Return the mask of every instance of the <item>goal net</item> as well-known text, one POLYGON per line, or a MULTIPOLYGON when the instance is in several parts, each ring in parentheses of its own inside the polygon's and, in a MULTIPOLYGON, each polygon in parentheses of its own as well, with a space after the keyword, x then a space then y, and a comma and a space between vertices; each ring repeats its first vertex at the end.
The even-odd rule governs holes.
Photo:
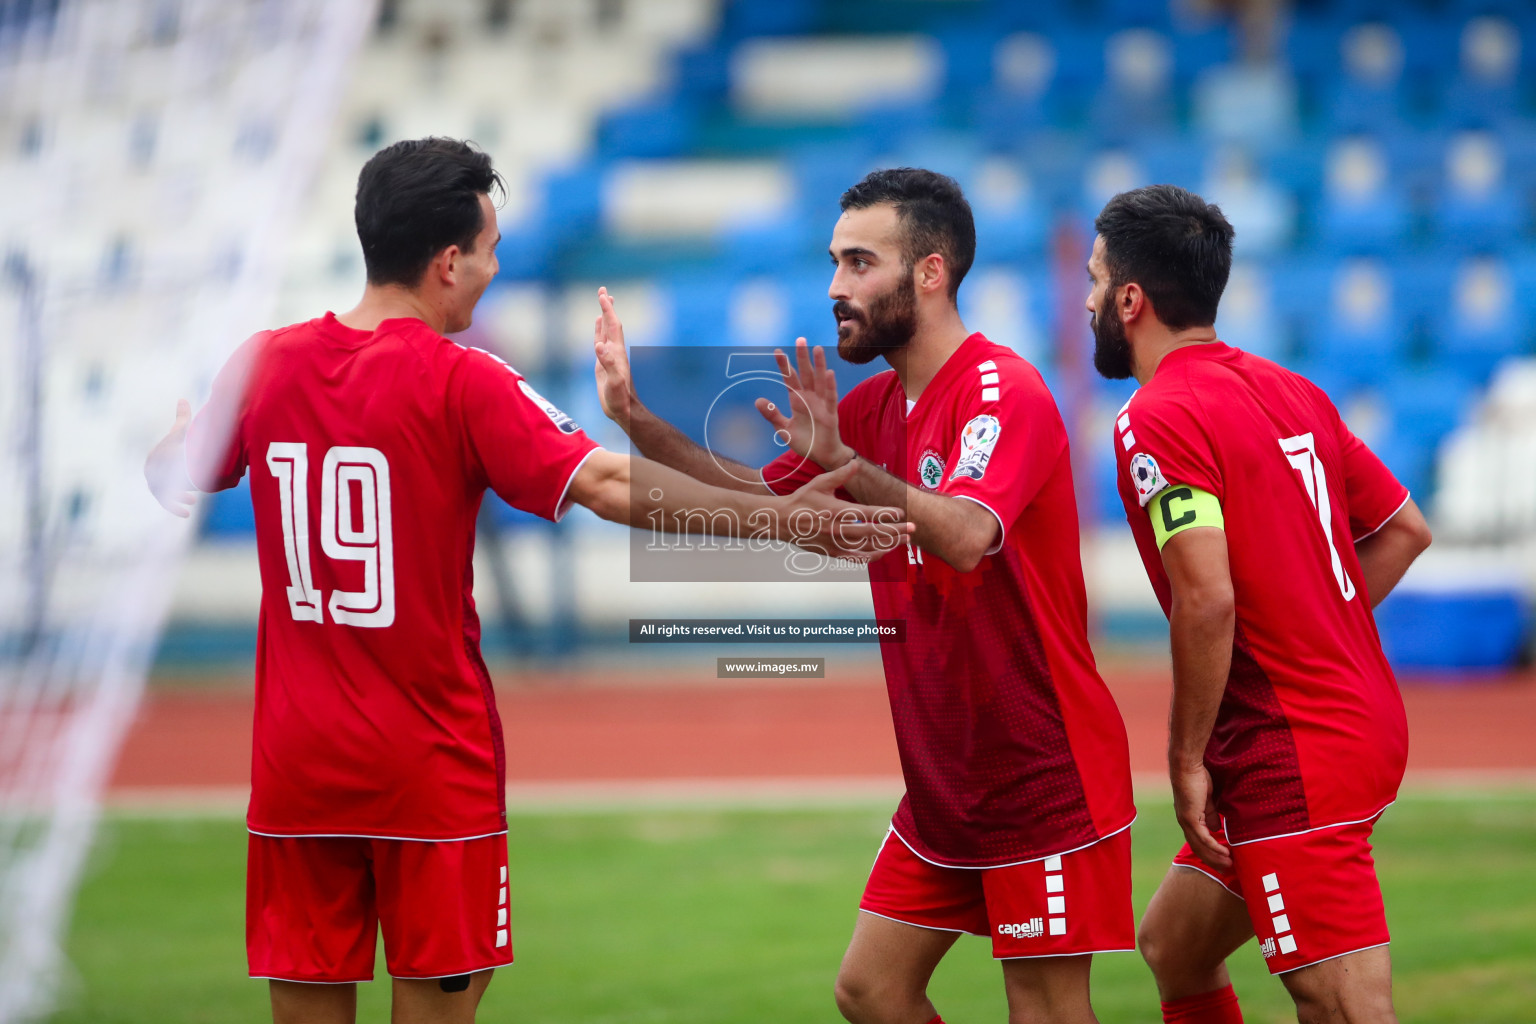
POLYGON ((221 362, 271 311, 289 230, 324 148, 347 69, 373 18, 373 0, 23 0, 0 3, 0 318, 0 745, 0 1023, 36 1019, 50 1012, 62 972, 61 942, 109 773, 137 705, 190 529, 154 504, 142 478, 144 454, 170 424, 177 398, 200 399, 221 362))

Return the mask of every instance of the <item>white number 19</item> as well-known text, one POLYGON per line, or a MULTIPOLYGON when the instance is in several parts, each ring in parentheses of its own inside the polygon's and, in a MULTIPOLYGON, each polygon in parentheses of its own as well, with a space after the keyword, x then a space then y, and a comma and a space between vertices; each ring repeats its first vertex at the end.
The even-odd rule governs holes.
POLYGON ((1292 467, 1299 473, 1306 491, 1316 510, 1328 546, 1333 573, 1346 603, 1354 599, 1356 592, 1355 586, 1345 570, 1332 533, 1332 512, 1324 466, 1316 454, 1314 436, 1311 432, 1279 440, 1280 445, 1292 467))
MULTIPOLYGON (((339 624, 377 628, 391 626, 395 615, 395 599, 389 466, 383 453, 374 448, 339 446, 328 449, 322 464, 320 542, 325 555, 335 560, 363 562, 364 584, 362 591, 333 591, 328 605, 333 621, 339 624)), ((267 454, 268 467, 278 482, 284 547, 290 582, 286 592, 294 620, 324 622, 323 593, 314 586, 310 558, 307 444, 295 442, 271 442, 267 454)))

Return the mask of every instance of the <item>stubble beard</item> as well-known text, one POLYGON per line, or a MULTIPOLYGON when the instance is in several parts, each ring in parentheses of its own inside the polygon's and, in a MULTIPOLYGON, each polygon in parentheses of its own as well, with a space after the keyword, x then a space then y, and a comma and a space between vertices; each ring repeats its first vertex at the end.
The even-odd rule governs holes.
POLYGON ((833 305, 834 316, 855 315, 856 329, 839 321, 838 334, 838 353, 843 360, 854 365, 867 364, 878 356, 887 355, 900 350, 910 343, 917 325, 915 284, 908 273, 889 290, 871 301, 866 312, 859 314, 846 301, 840 300, 833 305))

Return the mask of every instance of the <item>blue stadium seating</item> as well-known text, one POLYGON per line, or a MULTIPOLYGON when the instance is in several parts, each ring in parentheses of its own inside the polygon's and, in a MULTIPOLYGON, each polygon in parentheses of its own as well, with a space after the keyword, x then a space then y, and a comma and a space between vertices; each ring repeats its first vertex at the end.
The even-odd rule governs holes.
MULTIPOLYGON (((1234 339, 1309 373, 1341 403, 1365 388, 1380 396, 1392 425, 1383 453, 1419 486, 1431 486, 1434 448, 1465 414, 1498 359, 1533 350, 1536 262, 1531 203, 1536 187, 1536 10, 1525 0, 1299 0, 1279 48, 1286 74, 1233 72, 1238 33, 1229 22, 1172 16, 1173 5, 1142 0, 1063 0, 1039 3, 842 0, 730 0, 715 38, 677 53, 667 87, 603 118, 592 159, 549 177, 541 219, 506 229, 519 253, 502 261, 509 276, 561 280, 592 267, 623 267, 664 282, 678 308, 724 309, 741 281, 772 276, 783 294, 785 331, 831 339, 825 252, 841 192, 878 161, 921 163, 952 171, 973 195, 978 212, 979 266, 1028 267, 1029 281, 1049 280, 1052 233, 1066 223, 1086 237, 1099 196, 1085 197, 1085 182, 1111 151, 1144 182, 1169 181, 1198 189, 1210 186, 1217 138, 1243 128, 1257 183, 1294 209, 1295 228, 1241 255, 1259 283, 1263 308, 1227 318, 1234 339), (828 120, 741 116, 731 105, 731 55, 738 42, 756 36, 928 32, 945 56, 943 91, 930 101, 864 109, 828 120), (778 223, 732 229, 698 247, 622 244, 602 234, 602 174, 610 159, 674 157, 782 159, 794 182, 795 208, 778 223), (1501 312, 1480 319, 1458 314, 1458 276, 1466 261, 1491 256, 1506 274, 1509 297, 1501 312), (1378 313, 1351 320, 1336 307, 1337 274, 1360 256, 1380 260, 1390 295, 1378 313), (1136 44, 1169 56, 1156 90, 1138 92, 1110 79, 1111 53, 1128 29, 1149 30, 1136 44), (1467 131, 1484 131, 1496 142, 1501 170, 1487 187, 1453 188, 1448 163, 1467 131), (983 202, 986 177, 1010 171, 1029 186, 1016 198, 983 202), (1243 96, 1235 125, 1217 121, 1205 106, 1212 88, 1243 96), (1337 173, 1341 145, 1365 139, 1370 150, 1352 178, 1337 173), (1350 70, 1344 57, 1364 39, 1350 70)), ((678 317, 675 344, 712 344, 693 317, 678 317)), ((1049 338, 1059 301, 1032 294, 1029 301, 1049 338)), ((1110 479, 1096 505, 1095 516, 1120 515, 1110 479)), ((1040 369, 1054 378, 1052 358, 1043 356, 1040 369)))

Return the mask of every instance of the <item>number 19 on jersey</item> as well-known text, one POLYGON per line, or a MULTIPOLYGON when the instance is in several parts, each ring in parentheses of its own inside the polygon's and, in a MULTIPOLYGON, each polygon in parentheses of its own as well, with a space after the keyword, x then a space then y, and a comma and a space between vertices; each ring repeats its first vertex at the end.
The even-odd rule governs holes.
POLYGON ((284 549, 289 578, 286 595, 294 620, 324 622, 327 606, 334 623, 375 629, 392 625, 395 614, 395 598, 389 466, 383 453, 370 447, 338 446, 326 450, 321 469, 320 541, 323 553, 332 560, 362 562, 364 583, 362 591, 332 591, 328 605, 313 582, 309 526, 308 453, 304 442, 271 442, 265 460, 278 485, 284 549))

